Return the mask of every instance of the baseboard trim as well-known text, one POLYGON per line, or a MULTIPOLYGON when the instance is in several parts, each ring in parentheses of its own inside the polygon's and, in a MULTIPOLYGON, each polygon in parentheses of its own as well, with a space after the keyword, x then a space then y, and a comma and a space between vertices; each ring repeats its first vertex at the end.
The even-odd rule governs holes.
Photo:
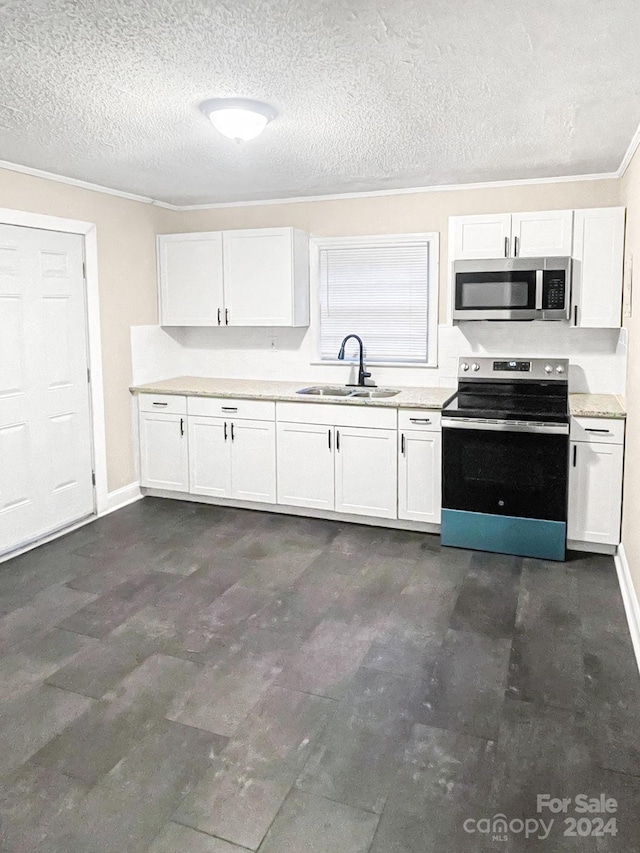
POLYGON ((140 490, 140 486, 138 482, 134 482, 108 493, 104 504, 97 516, 102 517, 108 514, 124 507, 142 498, 143 496, 140 490))
POLYGON ((399 519, 393 519, 355 514, 350 514, 304 507, 223 498, 151 488, 142 488, 142 496, 158 497, 213 505, 233 508, 253 510, 279 514, 322 519, 378 527, 411 531, 439 535, 441 525, 433 523, 425 523, 399 519))
POLYGON ((614 558, 627 619, 638 667, 640 671, 640 606, 631 573, 624 545, 620 544, 618 548, 618 552, 614 558))

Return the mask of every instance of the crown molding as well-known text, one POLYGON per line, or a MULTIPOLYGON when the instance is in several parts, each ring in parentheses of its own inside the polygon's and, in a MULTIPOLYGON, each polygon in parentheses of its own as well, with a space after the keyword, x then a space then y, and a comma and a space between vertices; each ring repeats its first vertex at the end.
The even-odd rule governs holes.
POLYGON ((636 150, 640 144, 640 125, 629 146, 619 169, 613 172, 551 177, 426 186, 318 195, 187 205, 178 205, 168 202, 81 180, 38 169, 0 160, 0 169, 11 171, 91 191, 109 195, 158 207, 175 212, 184 212, 286 204, 299 204, 313 202, 326 202, 343 200, 429 193, 462 191, 538 185, 620 179, 624 174, 636 150))
POLYGON ((618 172, 618 178, 623 178, 640 144, 640 124, 639 124, 626 152, 621 162, 618 172))

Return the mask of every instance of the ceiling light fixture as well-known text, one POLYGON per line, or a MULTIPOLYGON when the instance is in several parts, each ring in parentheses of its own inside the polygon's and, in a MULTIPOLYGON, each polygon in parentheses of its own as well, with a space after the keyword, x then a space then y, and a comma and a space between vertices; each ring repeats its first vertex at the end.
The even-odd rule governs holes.
POLYGON ((254 139, 263 131, 267 124, 277 116, 277 110, 268 104, 254 100, 242 98, 215 98, 204 101, 200 106, 201 111, 209 118, 213 125, 221 134, 237 141, 248 141, 254 139))

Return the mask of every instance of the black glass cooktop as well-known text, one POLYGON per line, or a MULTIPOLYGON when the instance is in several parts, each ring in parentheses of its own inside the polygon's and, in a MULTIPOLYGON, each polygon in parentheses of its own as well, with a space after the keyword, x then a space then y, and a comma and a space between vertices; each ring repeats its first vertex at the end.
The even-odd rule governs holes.
POLYGON ((567 385, 563 383, 540 383, 536 382, 498 383, 486 382, 468 383, 460 382, 457 394, 442 408, 444 416, 563 423, 569 422, 568 391, 567 385))

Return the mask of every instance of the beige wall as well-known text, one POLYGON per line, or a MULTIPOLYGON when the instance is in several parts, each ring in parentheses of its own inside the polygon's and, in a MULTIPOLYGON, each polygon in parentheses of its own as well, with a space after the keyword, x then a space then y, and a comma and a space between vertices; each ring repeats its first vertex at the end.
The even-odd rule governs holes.
POLYGON ((166 231, 192 231, 237 228, 288 226, 298 227, 315 236, 346 236, 433 231, 440 232, 440 314, 442 322, 446 313, 447 253, 448 217, 453 215, 612 206, 619 204, 619 180, 597 180, 465 190, 439 191, 350 199, 236 207, 174 213, 165 219, 166 231))
POLYGON ((635 279, 631 317, 624 321, 629 334, 628 345, 628 362, 626 398, 628 411, 625 456, 625 471, 623 528, 622 539, 639 599, 640 597, 640 443, 638 437, 640 430, 640 151, 638 151, 622 181, 621 191, 622 201, 627 207, 627 226, 625 250, 627 258, 634 257, 635 279))
POLYGON ((6 170, 0 170, 0 207, 20 210, 95 223, 97 228, 101 324, 104 382, 108 476, 108 489, 112 491, 133 481, 134 475, 131 434, 131 405, 128 390, 131 380, 130 325, 157 323, 155 244, 155 232, 160 229, 161 211, 151 205, 124 199, 6 170))
MULTIPOLYGON (((134 480, 129 387, 131 379, 130 326, 157 323, 155 247, 155 233, 197 230, 292 225, 319 236, 349 235, 436 231, 441 233, 440 258, 446 259, 448 219, 449 215, 603 206, 620 204, 620 181, 609 180, 547 184, 469 190, 433 192, 326 201, 236 207, 200 211, 172 212, 150 205, 0 169, 0 206, 92 222, 97 224, 109 490, 114 490, 134 480)), ((446 264, 441 262, 441 281, 446 283, 446 264)), ((441 287, 441 309, 446 303, 446 291, 441 287)))

